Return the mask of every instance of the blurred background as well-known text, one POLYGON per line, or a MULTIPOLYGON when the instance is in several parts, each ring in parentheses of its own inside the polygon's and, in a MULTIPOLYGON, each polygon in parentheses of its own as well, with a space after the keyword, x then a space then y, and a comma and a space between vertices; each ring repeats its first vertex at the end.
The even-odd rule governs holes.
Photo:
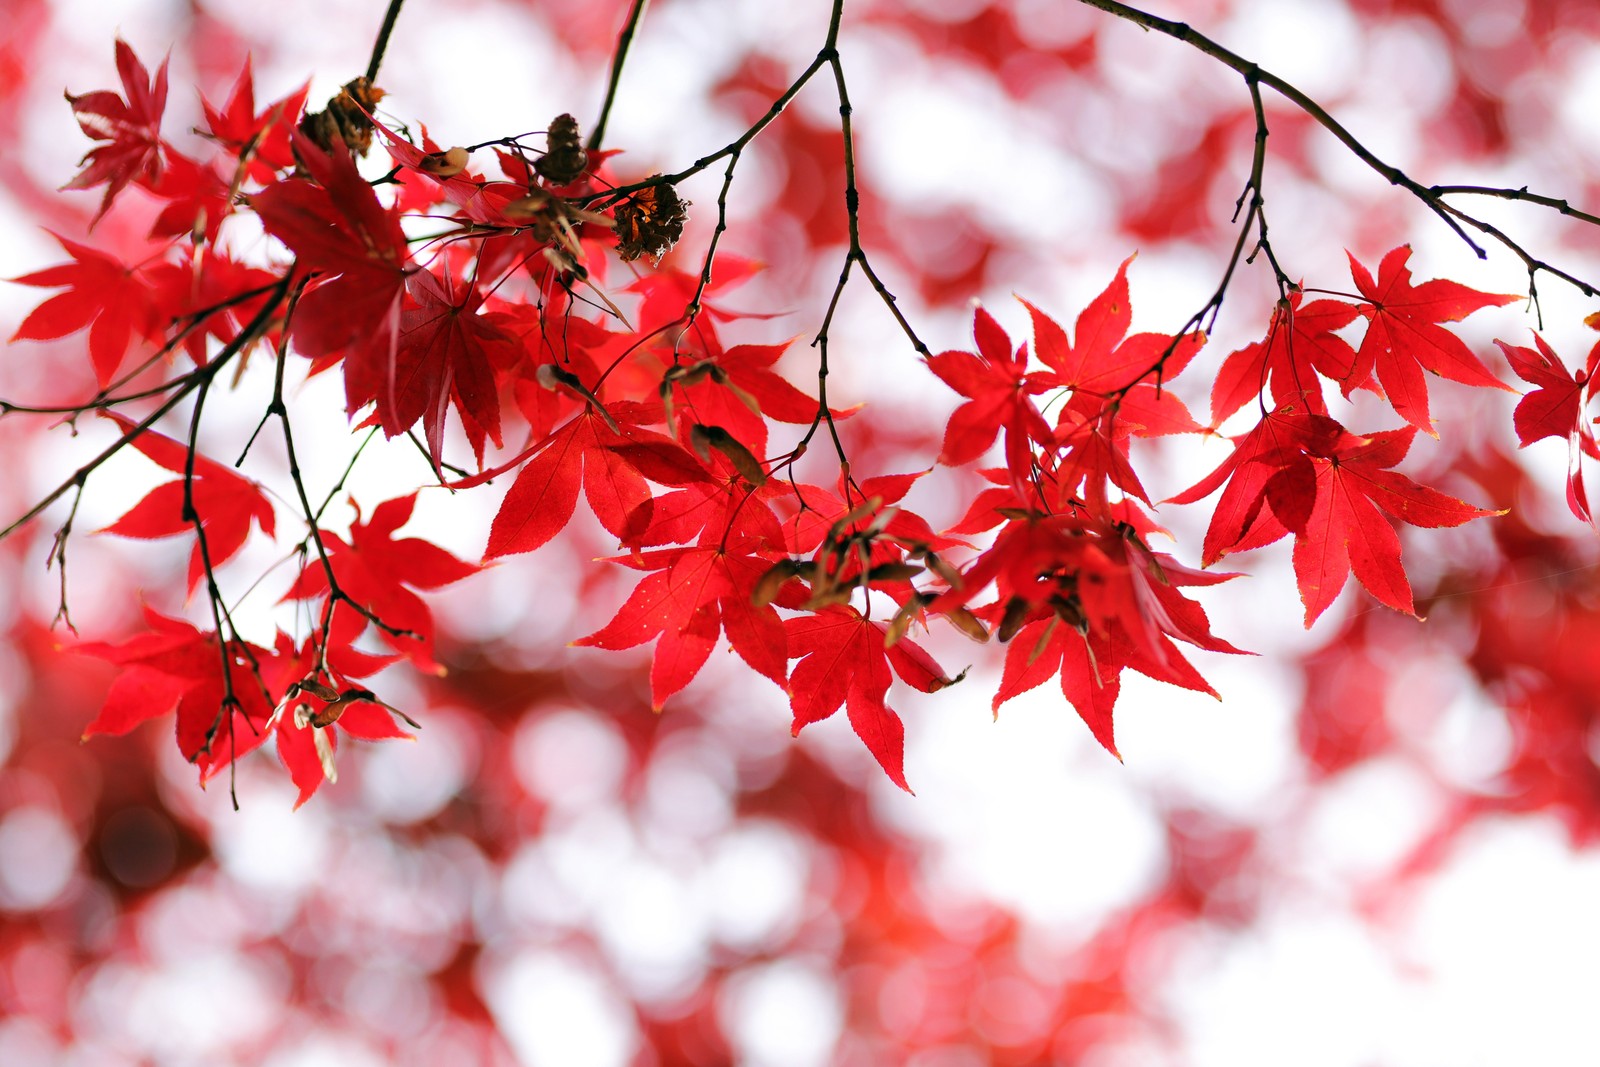
MULTIPOLYGON (((1599 769, 1600 620, 1594 535, 1565 510, 1561 445, 1516 450, 1512 396, 1434 386, 1441 441, 1419 440, 1406 469, 1427 484, 1509 516, 1406 539, 1422 623, 1388 612, 1353 587, 1306 633, 1284 543, 1239 559, 1250 576, 1206 596, 1215 631, 1259 658, 1198 657, 1221 702, 1153 684, 1124 686, 1115 762, 1050 685, 989 714, 998 657, 937 630, 928 647, 966 682, 933 696, 890 694, 907 725, 909 797, 893 788, 840 720, 790 738, 786 696, 722 653, 659 717, 650 711, 647 649, 611 654, 566 646, 610 619, 632 582, 589 560, 616 550, 584 508, 564 538, 433 597, 442 678, 393 667, 373 685, 425 724, 417 740, 347 747, 338 779, 304 807, 270 751, 240 761, 236 813, 220 780, 202 792, 161 722, 80 744, 113 674, 52 625, 61 589, 43 564, 63 515, 53 512, 0 547, 0 1065, 174 1064, 859 1065, 1429 1065, 1593 1063, 1600 949, 1599 769)), ((1218 285, 1255 130, 1242 80, 1187 46, 1061 0, 850 0, 840 44, 855 113, 864 245, 931 349, 969 348, 972 300, 1026 337, 1019 295, 1068 322, 1129 256, 1135 329, 1176 331, 1218 285)), ((1600 8, 1579 0, 1197 0, 1155 6, 1299 85, 1381 156, 1423 182, 1525 186, 1593 210, 1600 163, 1600 8)), ((0 275, 17 277, 62 259, 46 229, 81 240, 100 193, 58 193, 87 147, 61 94, 115 87, 114 37, 172 71, 164 134, 182 147, 251 57, 259 105, 309 85, 315 107, 363 69, 385 5, 375 0, 8 0, 0 9, 0 275)), ((383 117, 457 145, 541 129, 560 111, 593 122, 628 4, 568 0, 408 0, 382 67, 383 117)), ((607 138, 624 179, 678 169, 736 138, 814 57, 826 34, 828 5, 655 0, 633 45, 607 138)), ((724 337, 762 343, 801 337, 779 367, 808 389, 816 329, 846 252, 837 99, 824 77, 751 145, 729 198, 725 251, 766 265, 720 303, 752 314, 724 337)), ((1366 263, 1407 242, 1417 278, 1446 276, 1490 292, 1526 292, 1521 263, 1501 252, 1484 261, 1295 109, 1268 95, 1267 213, 1280 263, 1308 286, 1348 292, 1347 250, 1366 263)), ((835 320, 830 402, 870 406, 843 425, 857 475, 927 469, 956 396, 927 373, 871 288, 855 283, 835 320)), ((127 455, 85 495, 69 548, 71 616, 85 639, 114 641, 137 625, 141 603, 178 615, 188 545, 93 536, 166 475, 127 455)), ((5 522, 70 474, 111 433, 12 415, 0 420, 5 522)), ((1488 200, 1468 206, 1580 278, 1600 278, 1593 233, 1553 212, 1488 200)), ((323 375, 292 393, 310 483, 331 486, 353 447, 338 383, 323 375)), ((1239 276, 1184 396, 1198 414, 1221 356, 1261 336, 1277 291, 1260 268, 1239 276)), ((0 355, 0 397, 89 396, 81 335, 0 355)), ((478 560, 502 487, 423 495, 408 531, 478 560)), ((363 457, 347 489, 366 508, 429 482, 427 463, 400 439, 363 457)), ((287 572, 246 591, 282 554, 258 536, 233 567, 244 624, 268 644, 287 572)), ((1541 278, 1542 333, 1572 367, 1590 350, 1593 300, 1541 278)), ((1153 498, 1175 495, 1229 454, 1215 441, 1177 440, 1144 454, 1153 498)), ((210 419, 218 454, 234 454, 258 418, 272 370, 259 359, 210 419)), ((1510 381, 1491 338, 1527 346, 1536 316, 1517 304, 1473 317, 1462 333, 1510 381)), ((696 271, 714 222, 721 169, 685 182, 692 226, 671 262, 696 271)), ((93 239, 137 261, 152 211, 108 215, 93 239)), ((1210 505, 1161 508, 1183 561, 1195 564, 1210 505)), ((907 502, 939 526, 959 519, 963 501, 919 488, 907 502)), ((42 293, 0 285, 0 326, 8 337, 42 293)), ((1351 425, 1388 429, 1378 404, 1357 405, 1351 425)), ((602 280, 623 300, 629 275, 614 263, 602 280)), ((260 254, 265 241, 235 232, 236 255, 260 254)))

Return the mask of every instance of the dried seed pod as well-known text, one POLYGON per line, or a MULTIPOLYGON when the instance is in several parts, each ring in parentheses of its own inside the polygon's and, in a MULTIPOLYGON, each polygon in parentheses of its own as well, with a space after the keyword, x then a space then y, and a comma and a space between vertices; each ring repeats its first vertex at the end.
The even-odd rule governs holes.
POLYGON ((371 146, 373 126, 369 113, 386 94, 362 76, 346 84, 338 95, 331 99, 326 110, 319 112, 309 112, 300 120, 299 129, 322 149, 329 150, 336 136, 358 155, 364 155, 371 146))
POLYGON ((534 162, 535 170, 554 185, 566 185, 580 177, 588 166, 589 157, 583 146, 577 120, 570 114, 562 114, 553 119, 548 128, 546 153, 534 162))
POLYGON ((686 222, 688 202, 681 200, 670 183, 646 186, 618 204, 614 213, 618 239, 618 253, 623 260, 631 261, 645 255, 657 261, 680 239, 686 222))

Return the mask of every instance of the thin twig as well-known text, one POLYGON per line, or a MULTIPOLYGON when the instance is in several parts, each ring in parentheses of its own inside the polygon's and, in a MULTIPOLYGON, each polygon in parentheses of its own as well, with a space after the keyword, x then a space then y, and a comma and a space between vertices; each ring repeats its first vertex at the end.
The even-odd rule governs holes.
POLYGON ((37 516, 75 486, 80 485, 87 477, 147 430, 197 388, 213 379, 233 357, 257 339, 275 313, 288 288, 290 278, 286 276, 275 286, 277 290, 235 338, 230 342, 204 367, 200 368, 153 412, 137 423, 123 435, 31 507, 21 516, 0 531, 0 541, 37 516))
POLYGON ((587 151, 594 152, 601 148, 609 118, 619 87, 621 75, 636 31, 649 5, 649 0, 634 0, 627 21, 620 34, 613 54, 607 90, 601 110, 587 142, 587 151))
MULTIPOLYGON (((1467 186, 1424 186, 1397 167, 1381 159, 1323 107, 1291 83, 1227 49, 1189 26, 1136 9, 1115 0, 1078 0, 1084 4, 1185 43, 1242 74, 1274 90, 1331 133, 1361 162, 1392 184, 1405 189, 1446 224, 1481 259, 1487 259, 1487 250, 1468 233, 1468 227, 1490 238, 1518 256, 1531 271, 1543 270, 1572 284, 1589 297, 1595 294, 1596 287, 1531 256, 1520 244, 1496 228, 1446 203, 1442 198, 1449 191, 1501 196, 1548 206, 1579 218, 1584 216, 1565 206, 1565 202, 1512 190, 1496 190, 1467 186)), ((1598 221, 1592 215, 1584 221, 1598 221)))
POLYGON ((375 81, 387 48, 388 43, 404 0, 390 0, 385 16, 374 44, 365 77, 369 83, 375 81))

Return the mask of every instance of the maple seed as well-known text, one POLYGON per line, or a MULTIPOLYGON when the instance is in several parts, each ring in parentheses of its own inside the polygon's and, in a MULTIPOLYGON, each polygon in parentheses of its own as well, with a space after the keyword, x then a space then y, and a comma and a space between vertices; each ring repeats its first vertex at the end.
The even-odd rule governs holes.
POLYGON ((759 608, 768 606, 777 598, 783 586, 790 580, 799 574, 801 564, 795 560, 786 558, 779 561, 770 567, 758 581, 752 593, 751 602, 753 606, 759 608))
POLYGON ((467 166, 469 154, 465 147, 455 146, 443 152, 432 153, 423 157, 419 164, 419 169, 435 178, 448 179, 461 173, 467 166))
POLYGON ((688 202, 680 199, 672 185, 664 182, 641 189, 617 205, 614 215, 618 238, 618 254, 626 262, 645 256, 657 261, 669 251, 681 237, 686 222, 688 202))
POLYGON ((547 130, 548 145, 546 153, 534 163, 535 170, 554 185, 567 185, 578 179, 588 167, 589 157, 583 146, 578 124, 573 115, 564 113, 552 120, 547 130))

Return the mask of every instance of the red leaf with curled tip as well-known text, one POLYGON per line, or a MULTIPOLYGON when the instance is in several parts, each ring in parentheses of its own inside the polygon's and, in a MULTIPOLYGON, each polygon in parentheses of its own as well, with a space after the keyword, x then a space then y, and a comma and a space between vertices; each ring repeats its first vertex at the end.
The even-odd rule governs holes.
POLYGON ((905 638, 885 648, 885 628, 861 615, 854 607, 836 606, 814 614, 788 619, 784 626, 789 639, 789 657, 798 659, 790 675, 791 708, 794 715, 792 732, 797 735, 804 726, 831 716, 844 704, 853 729, 895 784, 910 793, 904 774, 904 726, 897 714, 885 702, 894 670, 907 684, 928 693, 953 683, 925 651, 905 638))
POLYGON ((53 340, 89 327, 88 348, 98 384, 102 389, 113 380, 131 347, 140 339, 155 339, 161 335, 162 323, 150 282, 144 273, 106 254, 52 233, 74 261, 12 279, 20 284, 42 287, 67 287, 67 291, 49 297, 25 318, 10 340, 53 340))
POLYGON ((164 59, 153 80, 126 41, 116 40, 116 63, 126 98, 105 90, 77 96, 66 94, 83 132, 93 139, 108 142, 89 151, 82 160, 83 168, 62 189, 86 189, 103 184, 108 187, 95 217, 96 221, 107 211, 116 197, 130 182, 153 184, 162 176, 164 144, 158 131, 167 96, 167 63, 164 59))
MULTIPOLYGON (((208 458, 194 454, 190 500, 206 536, 206 549, 213 567, 221 566, 244 546, 252 521, 269 538, 275 532, 274 508, 257 483, 208 458)), ((184 517, 184 480, 159 484, 123 516, 100 531, 135 538, 155 539, 194 532, 194 523, 184 517)), ((165 469, 183 475, 192 460, 188 446, 148 429, 132 440, 133 446, 165 469)), ((198 541, 191 554, 186 588, 192 593, 204 571, 204 558, 198 541)), ((124 416, 107 413, 126 434, 136 425, 124 416)))
POLYGON ((1583 371, 1569 372, 1552 348, 1536 333, 1537 350, 1508 345, 1502 341, 1496 341, 1519 377, 1539 387, 1523 397, 1513 414, 1521 448, 1547 437, 1561 437, 1567 439, 1569 456, 1566 494, 1569 508, 1580 521, 1593 522, 1581 465, 1583 455, 1600 459, 1591 424, 1582 415, 1600 352, 1600 343, 1592 349, 1583 371))
POLYGON ((1521 448, 1547 437, 1568 437, 1582 430, 1581 412, 1584 392, 1589 383, 1586 372, 1569 372, 1552 348, 1536 333, 1536 350, 1496 341, 1516 374, 1525 381, 1539 387, 1524 396, 1514 412, 1514 424, 1521 448))
POLYGON ((1413 285, 1407 261, 1412 251, 1407 244, 1392 250, 1382 258, 1376 281, 1352 255, 1348 257, 1354 282, 1367 302, 1358 308, 1370 321, 1359 350, 1352 380, 1360 386, 1374 370, 1396 412, 1410 424, 1433 436, 1424 370, 1465 384, 1511 391, 1469 350, 1463 341, 1440 324, 1457 321, 1482 308, 1507 304, 1520 298, 1515 295, 1487 294, 1448 280, 1436 279, 1413 285))

